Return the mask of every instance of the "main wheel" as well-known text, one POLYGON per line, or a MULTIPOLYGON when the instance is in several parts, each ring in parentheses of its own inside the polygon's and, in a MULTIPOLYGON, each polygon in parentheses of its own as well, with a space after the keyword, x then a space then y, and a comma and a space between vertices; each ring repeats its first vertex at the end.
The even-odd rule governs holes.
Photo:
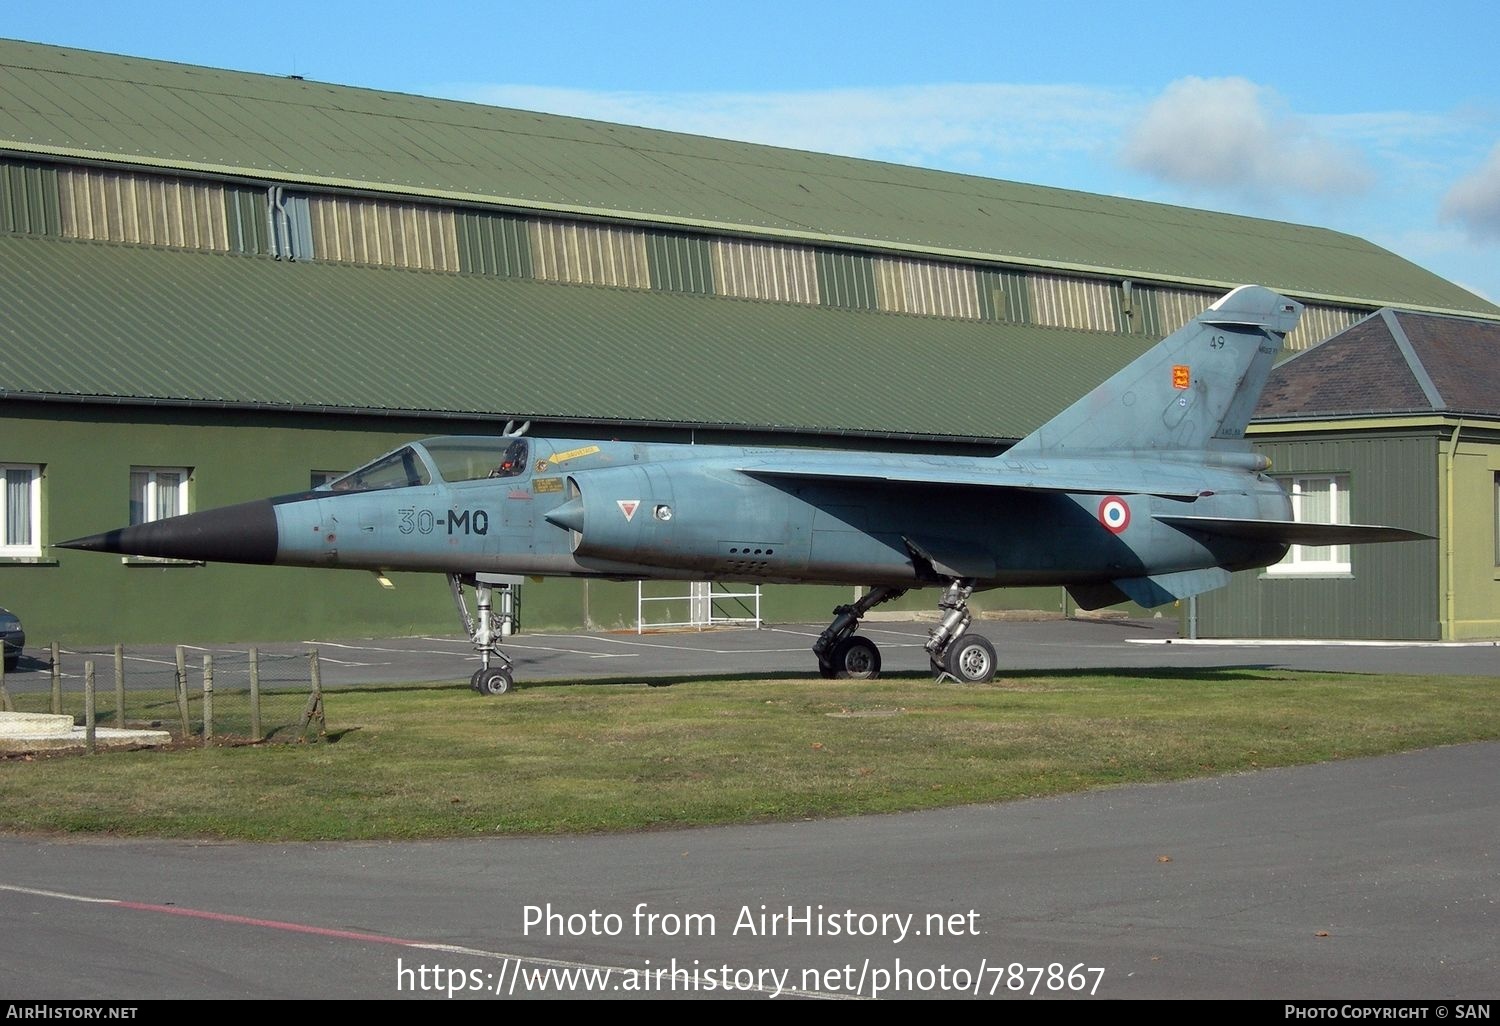
POLYGON ((510 673, 503 668, 491 667, 478 673, 475 678, 476 688, 483 695, 497 696, 508 693, 514 689, 514 682, 510 673))
POLYGON ((866 680, 878 678, 881 667, 881 658, 879 650, 875 643, 861 636, 855 635, 841 641, 835 646, 831 655, 831 661, 835 677, 839 679, 853 679, 866 680))
POLYGON ((984 636, 964 634, 950 644, 945 654, 944 665, 947 672, 962 683, 986 683, 993 679, 996 669, 996 656, 994 646, 984 636))

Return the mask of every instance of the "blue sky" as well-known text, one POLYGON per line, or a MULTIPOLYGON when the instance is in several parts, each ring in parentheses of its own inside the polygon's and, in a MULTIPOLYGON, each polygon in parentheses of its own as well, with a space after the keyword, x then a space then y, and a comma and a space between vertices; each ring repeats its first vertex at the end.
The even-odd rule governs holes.
POLYGON ((1313 224, 1364 237, 1500 303, 1500 5, 1459 0, 1427 5, 1261 2, 1253 5, 927 2, 796 3, 767 0, 751 5, 575 2, 261 3, 216 9, 199 3, 9 2, 0 15, 0 35, 147 57, 600 118, 1313 224))

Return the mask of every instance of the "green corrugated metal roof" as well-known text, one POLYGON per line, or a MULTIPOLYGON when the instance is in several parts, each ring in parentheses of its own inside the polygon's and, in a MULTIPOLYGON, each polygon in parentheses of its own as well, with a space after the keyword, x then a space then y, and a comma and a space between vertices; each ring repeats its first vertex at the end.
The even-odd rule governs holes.
POLYGON ((13 298, 0 325, 0 395, 64 397, 687 424, 769 426, 795 430, 995 438, 1022 436, 1149 346, 1150 341, 1105 334, 645 291, 371 268, 0 235, 0 278, 13 298))
POLYGON ((23 42, 0 41, 0 148, 325 185, 389 190, 408 194, 951 256, 1218 286, 1259 283, 1306 298, 1500 315, 1494 305, 1362 239, 1323 229, 894 165, 485 106, 94 53, 23 42))

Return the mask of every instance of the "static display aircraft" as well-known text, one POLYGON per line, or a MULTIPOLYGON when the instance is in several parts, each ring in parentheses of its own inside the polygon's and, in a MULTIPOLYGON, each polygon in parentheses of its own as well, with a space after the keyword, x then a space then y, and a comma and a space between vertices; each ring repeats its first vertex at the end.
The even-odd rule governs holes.
POLYGON ((1289 498, 1243 436, 1265 381, 1302 306, 1262 287, 1243 285, 999 456, 977 457, 540 438, 509 430, 500 436, 442 437, 410 443, 318 489, 145 523, 63 543, 68 548, 190 560, 447 573, 463 624, 482 661, 471 683, 482 693, 501 694, 513 687, 513 665, 500 648, 491 590, 479 574, 862 585, 866 595, 839 608, 812 648, 824 677, 872 678, 882 664, 876 643, 855 632, 866 612, 912 588, 941 587, 941 617, 925 644, 934 672, 968 682, 990 681, 996 669, 995 649, 971 628, 968 600, 976 590, 1018 585, 1062 585, 1084 610, 1131 600, 1149 608, 1223 586, 1232 571, 1264 567, 1281 560, 1291 544, 1325 545, 1417 539, 1424 535, 1388 527, 1294 523, 1289 498), (463 586, 475 589, 477 617, 469 614, 463 586))

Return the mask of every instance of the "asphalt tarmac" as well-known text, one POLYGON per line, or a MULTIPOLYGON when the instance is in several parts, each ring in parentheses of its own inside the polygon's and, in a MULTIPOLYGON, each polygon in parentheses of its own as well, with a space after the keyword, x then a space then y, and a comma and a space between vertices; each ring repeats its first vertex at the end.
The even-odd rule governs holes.
MULTIPOLYGON (((1058 620, 977 622, 973 628, 995 641, 1000 673, 1023 670, 1260 667, 1354 672, 1500 676, 1500 649, 1494 642, 1428 643, 1186 642, 1179 638, 1176 620, 1058 620)), ((516 662, 518 683, 570 680, 665 680, 696 676, 816 675, 810 648, 823 624, 636 635, 632 632, 522 633, 506 640, 504 648, 516 662)), ((317 639, 259 644, 263 656, 296 656, 315 646, 325 683, 334 686, 413 681, 467 680, 480 663, 465 639, 452 635, 389 639, 317 639)), ((928 673, 928 658, 922 646, 930 625, 918 622, 870 620, 860 630, 880 646, 886 673, 928 673)), ((126 653, 126 686, 157 687, 176 662, 171 646, 131 646, 126 653)), ((31 648, 5 684, 15 692, 46 690, 51 684, 44 649, 31 648)), ((112 654, 63 649, 64 686, 78 687, 85 659, 95 659, 100 679, 112 682, 112 654)), ((246 652, 247 643, 186 647, 189 664, 197 668, 208 653, 220 660, 246 652)))
MULTIPOLYGON (((894 816, 605 836, 373 843, 283 844, 0 837, 0 929, 5 937, 0 999, 308 998, 725 997, 1238 998, 1352 1000, 1491 1000, 1500 992, 1500 742, 1161 785, 1122 787, 1071 796, 894 816)), ((1497 673, 1494 646, 1196 645, 1175 640, 1175 624, 1147 621, 984 623, 1006 669, 1281 666, 1350 672, 1497 673)), ((678 675, 811 674, 812 626, 674 635, 522 635, 512 640, 522 680, 668 681, 678 675)), ((458 638, 318 642, 329 684, 468 677, 475 664, 458 638)), ((892 673, 925 671, 922 623, 869 623, 892 673)), ((48 677, 35 669, 7 677, 7 686, 48 677)))
POLYGON ((605 836, 406 843, 262 844, 0 838, 0 927, 6 938, 0 998, 396 998, 630 997, 638 986, 665 997, 859 996, 864 997, 1409 999, 1493 1000, 1500 988, 1499 744, 1488 743, 1164 785, 1123 787, 1067 797, 894 816, 605 836))

